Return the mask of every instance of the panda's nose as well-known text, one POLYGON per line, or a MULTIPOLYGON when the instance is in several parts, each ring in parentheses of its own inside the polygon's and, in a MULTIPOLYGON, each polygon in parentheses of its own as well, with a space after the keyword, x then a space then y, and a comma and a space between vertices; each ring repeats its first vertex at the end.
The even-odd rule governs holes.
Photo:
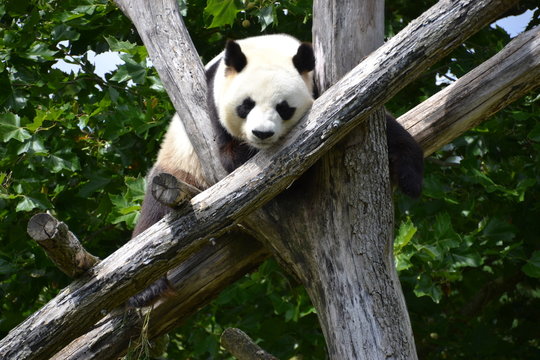
POLYGON ((266 139, 274 135, 274 132, 272 131, 264 131, 252 130, 252 133, 257 137, 262 140, 266 139))

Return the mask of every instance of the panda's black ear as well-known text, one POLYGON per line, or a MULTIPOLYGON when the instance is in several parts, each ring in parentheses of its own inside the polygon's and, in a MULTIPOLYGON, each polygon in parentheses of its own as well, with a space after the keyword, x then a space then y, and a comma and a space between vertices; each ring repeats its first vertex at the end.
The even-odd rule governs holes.
POLYGON ((313 49, 311 43, 301 43, 298 49, 296 54, 292 60, 295 67, 300 74, 314 70, 315 64, 315 58, 313 49))
POLYGON ((247 59, 240 47, 238 43, 232 40, 228 40, 226 45, 224 57, 224 61, 225 65, 232 68, 237 72, 241 72, 243 68, 247 65, 247 59))

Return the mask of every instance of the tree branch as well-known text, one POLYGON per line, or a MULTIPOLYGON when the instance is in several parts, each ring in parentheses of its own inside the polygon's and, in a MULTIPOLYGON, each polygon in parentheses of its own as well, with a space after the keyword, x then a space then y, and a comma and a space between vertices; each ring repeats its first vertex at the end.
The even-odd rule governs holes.
POLYGON ((239 329, 235 328, 228 328, 221 334, 220 342, 223 347, 239 360, 278 360, 278 359, 264 350, 256 344, 253 341, 248 335, 239 329))
MULTIPOLYGON (((259 243, 243 233, 232 233, 222 237, 213 244, 209 243, 205 246, 192 257, 173 270, 169 272, 168 279, 176 291, 177 296, 165 298, 154 305, 148 328, 149 339, 154 339, 170 331, 179 325, 181 321, 185 319, 207 304, 229 285, 239 279, 246 273, 254 269, 263 261, 269 257, 269 253, 259 243)), ((51 358, 51 360, 115 360, 124 355, 132 342, 139 336, 148 308, 140 310, 141 314, 134 310, 126 312, 123 307, 112 312, 104 318, 87 333, 75 340, 51 358)))
POLYGON ((185 207, 159 222, 94 267, 88 275, 70 285, 56 297, 12 331, 0 343, 0 354, 5 359, 36 359, 49 357, 63 347, 66 342, 77 337, 99 320, 104 312, 110 311, 125 301, 130 296, 158 278, 165 272, 181 263, 210 240, 223 234, 226 229, 265 203, 287 186, 351 129, 366 119, 374 109, 381 106, 431 64, 445 55, 478 29, 487 24, 498 14, 514 4, 516 0, 470 0, 457 2, 439 2, 387 43, 373 53, 316 101, 305 122, 295 128, 280 147, 260 152, 248 162, 214 186, 193 198, 190 207, 185 207))
POLYGON ((123 13, 131 19, 145 45, 162 82, 170 97, 192 143, 199 159, 208 184, 211 185, 217 182, 227 174, 217 157, 218 149, 216 142, 215 130, 212 126, 208 115, 206 97, 206 84, 203 66, 187 30, 179 13, 177 0, 114 0, 123 13))
POLYGON ((44 249, 48 256, 58 268, 70 277, 74 278, 80 276, 100 260, 86 251, 74 234, 70 231, 65 223, 59 221, 49 214, 41 213, 33 216, 28 223, 27 230, 28 234, 44 249))
POLYGON ((176 207, 192 198, 196 195, 200 193, 200 190, 193 186, 178 179, 172 175, 165 173, 160 173, 153 178, 150 190, 157 201, 169 207, 176 207))
MULTIPOLYGON (((182 273, 175 277, 169 277, 175 288, 183 290, 178 293, 183 299, 168 298, 163 302, 156 305, 154 312, 154 326, 149 331, 149 337, 153 338, 166 333, 182 323, 191 312, 185 299, 203 299, 210 300, 211 295, 201 292, 217 283, 223 287, 228 286, 246 270, 235 267, 240 258, 250 264, 247 268, 257 266, 263 258, 264 251, 259 244, 247 241, 230 242, 219 239, 216 246, 209 245, 198 252, 188 261, 194 266, 188 274, 182 273), (225 262, 215 262, 216 257, 225 262), (252 250, 249 246, 255 246, 252 250)), ((58 354, 54 359, 81 359, 84 354, 93 354, 83 359, 109 360, 118 358, 124 353, 131 336, 136 336, 140 319, 129 317, 122 327, 123 313, 116 316, 109 315, 92 331, 76 340, 58 354)), ((537 72, 540 67, 537 63, 531 67, 527 61, 519 63, 517 59, 526 59, 529 48, 532 52, 530 58, 539 59, 540 55, 537 45, 517 46, 524 41, 538 41, 538 34, 531 39, 531 31, 517 36, 498 54, 479 67, 491 69, 491 75, 494 79, 501 78, 507 73, 507 66, 498 66, 495 59, 501 63, 516 64, 515 69, 519 71, 514 76, 521 78, 525 75, 537 72), (519 48, 519 51, 510 51, 515 48, 519 48)), ((446 127, 452 127, 451 123, 446 122, 439 126, 439 122, 445 122, 442 118, 436 121, 431 121, 432 114, 430 114, 427 100, 411 111, 418 114, 417 128, 424 127, 417 132, 416 139, 424 146, 424 153, 429 152, 429 142, 423 141, 418 134, 425 133, 433 133, 433 142, 441 143, 436 136, 447 134, 446 127)), ((443 98, 446 104, 458 104, 463 108, 473 108, 477 102, 474 93, 465 93, 451 90, 446 96, 438 94, 433 96, 443 98)), ((467 74, 450 86, 461 87, 463 82, 467 81, 469 85, 463 88, 465 92, 483 88, 486 77, 470 77, 467 74)), ((500 81, 500 87, 488 87, 493 92, 486 95, 487 100, 505 90, 500 81)), ((519 98, 527 93, 527 87, 518 87, 511 98, 519 98)), ((476 124, 476 118, 469 115, 463 125, 469 128, 476 124)), ((475 116, 483 117, 478 112, 474 112, 475 116)), ((442 104, 439 100, 434 104, 442 104)), ((202 305, 192 305, 196 308, 202 305)), ((460 136, 457 132, 454 137, 460 136)))
POLYGON ((415 138, 422 146, 426 157, 465 132, 540 85, 540 25, 514 38, 503 50, 441 91, 402 116, 398 120, 415 138))

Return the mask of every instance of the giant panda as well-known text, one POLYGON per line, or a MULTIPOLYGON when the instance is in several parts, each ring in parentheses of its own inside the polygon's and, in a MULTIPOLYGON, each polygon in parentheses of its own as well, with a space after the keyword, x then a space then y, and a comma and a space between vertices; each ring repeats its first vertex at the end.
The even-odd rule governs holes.
MULTIPOLYGON (((252 37, 236 41, 229 40, 223 52, 211 61, 205 68, 208 92, 207 97, 210 119, 217 135, 221 163, 228 172, 232 172, 255 154, 258 150, 267 148, 279 141, 302 117, 310 108, 317 94, 313 79, 315 56, 310 44, 301 42, 292 36, 278 34, 252 37)), ((149 185, 155 175, 165 172, 201 189, 208 187, 202 173, 201 166, 180 119, 177 113, 173 118, 163 141, 155 164, 148 176, 149 185)), ((423 172, 423 152, 407 131, 403 129, 391 115, 387 113, 387 134, 391 179, 406 195, 418 197, 421 191, 423 172)), ((132 238, 138 235, 170 212, 170 208, 157 202, 148 190, 143 202, 139 220, 133 232, 132 238)), ((171 288, 164 277, 128 301, 129 306, 139 307, 147 305, 171 288)))

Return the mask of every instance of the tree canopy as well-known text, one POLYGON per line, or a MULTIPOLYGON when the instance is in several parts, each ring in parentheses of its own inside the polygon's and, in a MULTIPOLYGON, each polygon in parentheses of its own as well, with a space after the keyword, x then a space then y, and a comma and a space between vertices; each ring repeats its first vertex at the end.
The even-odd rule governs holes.
MULTIPOLYGON (((0 337, 52 298, 70 280, 57 269, 26 234, 26 223, 34 213, 47 210, 69 225, 91 252, 103 258, 128 240, 137 217, 144 189, 144 176, 154 160, 166 125, 174 111, 140 40, 131 23, 112 3, 105 0, 63 1, 6 0, 0 7, 0 79, 2 83, 0 128, 0 337), (90 50, 98 54, 110 50, 119 52, 124 63, 100 78, 90 58, 90 50), (58 60, 77 65, 78 70, 68 74, 58 66, 58 60)), ((540 250, 538 241, 540 210, 540 153, 539 94, 538 89, 426 159, 424 196, 416 202, 396 193, 396 264, 405 293, 420 358, 433 359, 458 358, 531 359, 540 357, 540 282, 540 250)), ((228 326, 239 327, 281 359, 297 355, 309 359, 325 359, 324 340, 306 291, 271 260, 230 288, 171 335, 168 355, 172 358, 229 358, 219 346, 219 335, 228 326)), ((311 33, 311 1, 181 1, 185 23, 204 62, 219 52, 226 38, 240 38, 261 33, 286 32, 308 41, 311 33)), ((502 28, 492 27, 482 30, 394 98, 387 106, 396 114, 403 113, 495 54, 511 39, 502 28)), ((386 1, 387 36, 392 36, 435 1, 386 1)), ((528 28, 540 23, 540 11, 536 9, 528 28)), ((521 10, 533 8, 535 1, 523 1, 521 10)))

